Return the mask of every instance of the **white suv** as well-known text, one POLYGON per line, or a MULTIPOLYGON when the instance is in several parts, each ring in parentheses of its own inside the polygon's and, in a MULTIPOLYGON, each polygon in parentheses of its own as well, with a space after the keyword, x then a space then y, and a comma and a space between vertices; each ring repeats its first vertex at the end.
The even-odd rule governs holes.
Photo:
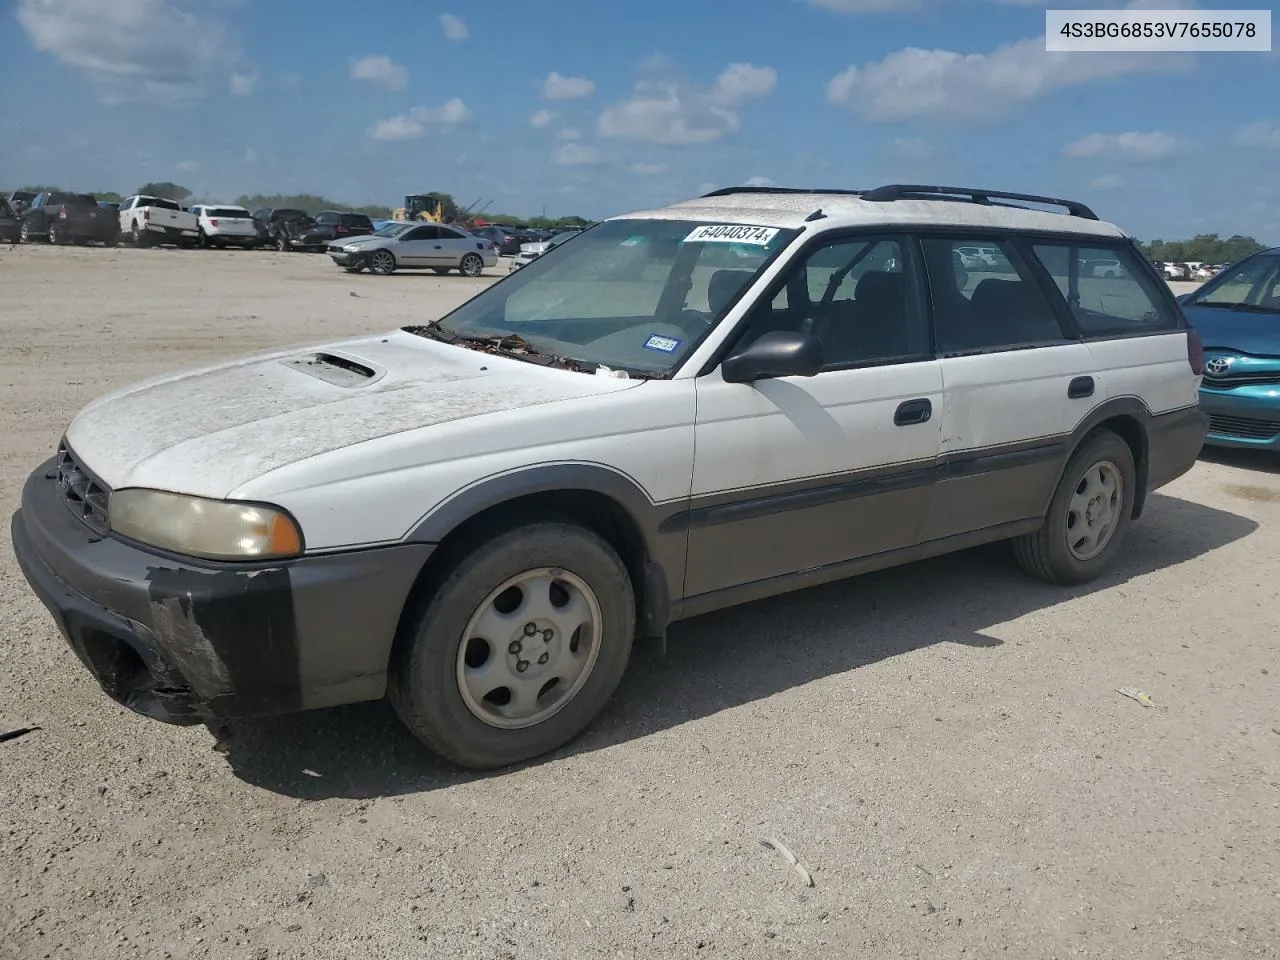
POLYGON ((893 185, 860 193, 741 188, 606 221, 548 252, 440 319, 366 338, 278 352, 152 380, 91 402, 71 423, 55 457, 32 473, 13 523, 14 548, 27 578, 108 693, 137 711, 171 722, 199 722, 371 700, 387 695, 410 730, 446 758, 477 769, 511 764, 557 748, 582 732, 620 683, 635 637, 660 638, 674 619, 994 540, 1007 540, 1028 572, 1058 585, 1090 581, 1109 567, 1149 493, 1192 467, 1207 429, 1197 403, 1203 351, 1171 294, 1129 237, 1079 204, 1016 194, 893 185), (1125 265, 1121 278, 1094 279, 1077 265, 1106 258, 1125 265), (960 250, 994 248, 996 264, 971 275, 960 250), (1024 208, 1018 201, 1063 204, 1065 214, 1024 208))
POLYGON ((200 247, 221 248, 231 245, 253 248, 259 246, 261 242, 257 226, 250 212, 244 207, 232 205, 195 205, 188 210, 197 217, 200 247))

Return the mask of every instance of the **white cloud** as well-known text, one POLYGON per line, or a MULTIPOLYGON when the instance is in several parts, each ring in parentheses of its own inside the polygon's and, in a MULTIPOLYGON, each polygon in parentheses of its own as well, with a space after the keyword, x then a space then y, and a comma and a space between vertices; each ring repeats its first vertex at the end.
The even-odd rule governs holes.
POLYGON ((895 138, 889 145, 889 154, 897 159, 907 161, 921 161, 931 159, 936 152, 932 144, 920 138, 895 138))
POLYGON ((530 125, 535 128, 544 128, 553 122, 558 116, 558 114, 549 110, 542 109, 535 112, 530 118, 530 125))
POLYGON ((96 94, 105 102, 148 101, 167 105, 206 96, 213 81, 224 82, 230 71, 242 69, 241 54, 237 43, 220 20, 206 14, 207 7, 171 0, 17 0, 16 17, 36 49, 83 73, 93 85, 96 94))
POLYGON ((1132 131, 1115 134, 1093 133, 1071 143, 1064 148, 1064 155, 1074 158, 1106 158, 1133 161, 1154 161, 1164 159, 1179 151, 1181 143, 1177 137, 1160 131, 1142 132, 1132 131))
POLYGON ((559 139, 566 140, 576 140, 581 138, 581 133, 578 129, 566 127, 558 131, 557 135, 559 139))
MULTIPOLYGON (((895 11, 907 11, 919 9, 922 5, 921 0, 808 0, 812 5, 843 13, 851 13, 856 14, 895 11)), ((1018 0, 1018 2, 1040 2, 1040 0, 1018 0)))
POLYGON ((445 13, 440 15, 439 20, 442 30, 446 38, 455 42, 465 41, 470 36, 468 26, 462 19, 452 14, 445 13))
POLYGON ((367 132, 370 137, 377 140, 394 141, 418 139, 424 136, 430 127, 449 127, 462 122, 470 116, 470 111, 461 99, 455 98, 437 107, 415 107, 404 113, 378 122, 367 132))
POLYGON ((175 166, 175 169, 180 172, 195 172, 200 168, 200 164, 198 161, 190 160, 179 161, 175 166))
POLYGON ((1261 120, 1242 127, 1236 134, 1236 140, 1241 146, 1258 147, 1280 150, 1280 124, 1272 120, 1261 120))
POLYGON ((1118 189, 1124 186, 1124 181, 1119 177, 1113 174, 1109 174, 1098 177, 1089 184, 1092 189, 1101 191, 1118 189))
POLYGON ((743 185, 749 187, 770 187, 775 185, 774 181, 769 178, 761 176, 753 176, 744 181, 743 185))
POLYGON ((255 88, 259 75, 255 72, 233 71, 229 78, 229 87, 232 94, 236 96, 248 96, 255 88))
POLYGON ((632 172, 641 175, 659 175, 665 172, 667 168, 665 164, 657 163, 636 163, 631 165, 627 168, 632 172))
POLYGON ((258 155, 255 149, 251 147, 245 149, 243 157, 243 163, 250 164, 256 163, 258 159, 258 155))
POLYGON ((565 77, 554 71, 543 80, 542 95, 547 100, 561 100, 580 99, 588 97, 595 91, 595 83, 586 77, 565 77))
POLYGON ((552 155, 552 162, 560 165, 573 166, 589 166, 598 164, 601 160, 601 152, 593 146, 572 142, 561 145, 552 155))
POLYGON ((409 75, 407 68, 393 61, 385 55, 372 55, 352 60, 350 64, 350 76, 354 79, 369 81, 383 86, 390 90, 399 90, 404 88, 407 83, 409 75))
POLYGON ((831 79, 827 86, 827 101, 847 107, 865 120, 884 122, 926 117, 957 122, 991 122, 1002 118, 1015 109, 1051 92, 1133 73, 1183 70, 1189 61, 1183 55, 1167 53, 1078 52, 1064 53, 1045 51, 1043 35, 1007 44, 987 53, 966 54, 938 49, 905 48, 864 66, 851 66, 831 79))
MULTIPOLYGON (((598 129, 602 135, 615 138, 645 141, 668 145, 691 145, 711 143, 737 131, 740 127, 739 109, 749 102, 768 95, 776 87, 777 75, 775 69, 734 62, 723 70, 710 89, 698 89, 667 76, 637 82, 632 98, 608 108, 599 116, 598 129)), ((655 71, 666 65, 651 63, 648 68, 655 71)))

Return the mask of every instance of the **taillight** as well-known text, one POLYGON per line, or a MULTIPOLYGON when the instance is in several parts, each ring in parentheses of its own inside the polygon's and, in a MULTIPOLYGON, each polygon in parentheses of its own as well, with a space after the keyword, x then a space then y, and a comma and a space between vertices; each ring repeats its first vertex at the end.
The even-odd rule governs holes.
POLYGON ((217 219, 210 219, 210 225, 214 227, 215 227, 219 224, 217 219))
POLYGON ((1194 375, 1201 376, 1204 368, 1204 350, 1202 341, 1195 329, 1189 326, 1187 330, 1187 357, 1194 375))
POLYGON ((58 218, 63 220, 67 219, 68 215, 66 207, 62 207, 59 211, 58 218))
POLYGON ((337 233, 344 233, 348 232, 348 228, 343 225, 339 225, 335 228, 337 233))
POLYGON ((149 222, 151 216, 151 212, 150 208, 144 208, 143 212, 143 216, 144 220, 148 220, 149 222))

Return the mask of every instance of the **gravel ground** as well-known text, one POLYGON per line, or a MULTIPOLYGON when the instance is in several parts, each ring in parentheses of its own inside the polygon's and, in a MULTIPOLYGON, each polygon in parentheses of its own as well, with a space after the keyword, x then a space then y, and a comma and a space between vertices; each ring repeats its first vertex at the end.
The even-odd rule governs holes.
MULTIPOLYGON (((673 629, 667 657, 641 647, 613 705, 585 738, 548 760, 490 777, 455 772, 419 749, 381 703, 239 725, 222 754, 207 729, 167 727, 132 715, 108 701, 64 645, 13 563, 6 524, 0 549, 0 728, 41 727, 0 747, 0 954, 6 958, 311 958, 786 957, 1247 958, 1280 956, 1280 656, 1280 470, 1274 460, 1215 455, 1153 498, 1112 577, 1082 590, 1051 589, 1020 576, 998 547, 924 563, 688 621, 673 629), (812 872, 812 889, 760 840, 781 839, 812 872), (1152 695, 1150 709, 1116 692, 1131 685, 1152 695)), ((320 257, 297 254, 0 247, 1 489, 12 510, 27 471, 50 453, 66 421, 92 396, 148 374, 270 346, 374 332, 434 317, 485 283, 435 275, 345 276, 320 257)))

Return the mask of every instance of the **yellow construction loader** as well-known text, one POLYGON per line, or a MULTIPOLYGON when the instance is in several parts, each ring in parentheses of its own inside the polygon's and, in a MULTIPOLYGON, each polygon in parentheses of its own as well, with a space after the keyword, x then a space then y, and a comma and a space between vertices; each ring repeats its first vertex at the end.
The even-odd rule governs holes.
POLYGON ((441 203, 425 195, 407 195, 404 199, 404 206, 393 211, 392 219, 397 221, 418 220, 440 223, 444 220, 441 203))

